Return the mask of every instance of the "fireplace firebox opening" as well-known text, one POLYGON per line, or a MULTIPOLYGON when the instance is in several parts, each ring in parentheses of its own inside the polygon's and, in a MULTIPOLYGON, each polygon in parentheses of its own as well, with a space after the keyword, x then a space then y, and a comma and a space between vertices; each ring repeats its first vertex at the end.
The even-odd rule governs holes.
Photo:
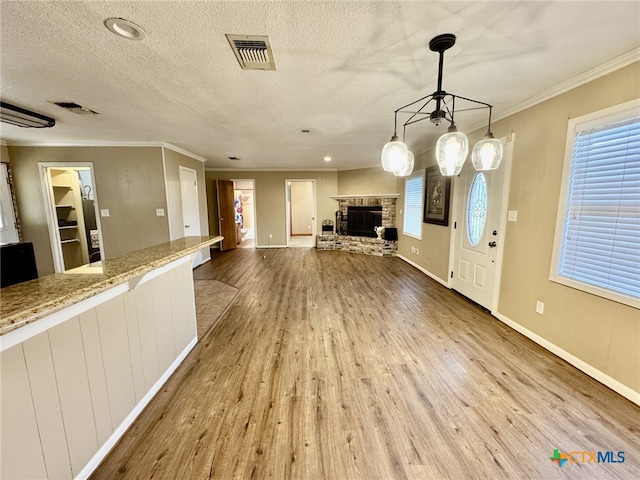
POLYGON ((370 237, 376 237, 375 227, 382 226, 382 206, 347 206, 347 235, 370 237))

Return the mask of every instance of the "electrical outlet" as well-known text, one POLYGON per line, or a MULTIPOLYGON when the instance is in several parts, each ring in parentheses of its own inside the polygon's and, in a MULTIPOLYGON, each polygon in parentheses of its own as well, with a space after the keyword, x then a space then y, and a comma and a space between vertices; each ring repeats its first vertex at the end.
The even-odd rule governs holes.
POLYGON ((269 234, 269 239, 272 239, 273 237, 273 236, 270 232, 269 234))
POLYGON ((514 210, 509 210, 507 220, 510 222, 516 222, 517 220, 517 214, 518 212, 514 210))
POLYGON ((165 216, 165 212, 163 208, 160 208, 156 209, 156 216, 163 217, 161 216, 165 216))
POLYGON ((543 315, 544 313, 544 303, 538 300, 536 303, 536 312, 539 314, 543 315))
POLYGON ((419 255, 420 253, 419 249, 417 247, 415 250, 416 255, 419 255))
POLYGON ((415 247, 413 246, 411 246, 411 253, 415 253, 415 247))
POLYGON ((109 209, 101 209, 100 212, 102 217, 109 217, 110 215, 109 209))

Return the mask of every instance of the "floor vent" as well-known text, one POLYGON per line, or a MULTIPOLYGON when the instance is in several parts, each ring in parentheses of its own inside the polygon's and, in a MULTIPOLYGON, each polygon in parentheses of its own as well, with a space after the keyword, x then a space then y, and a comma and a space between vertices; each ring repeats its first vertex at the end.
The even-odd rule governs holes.
POLYGON ((58 106, 78 115, 99 115, 99 113, 95 111, 74 102, 53 102, 58 106))
POLYGON ((226 36, 237 59, 242 69, 249 70, 276 70, 274 59, 268 36, 244 35, 237 35, 227 34, 226 36))

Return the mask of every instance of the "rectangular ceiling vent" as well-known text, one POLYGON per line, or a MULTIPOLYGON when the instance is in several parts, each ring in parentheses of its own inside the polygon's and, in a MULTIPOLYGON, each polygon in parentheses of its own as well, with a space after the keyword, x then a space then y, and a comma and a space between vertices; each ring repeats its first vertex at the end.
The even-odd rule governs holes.
POLYGON ((80 115, 99 115, 99 113, 95 111, 74 102, 53 102, 54 104, 71 112, 80 115))
POLYGON ((276 68, 274 59, 268 36, 246 35, 239 35, 225 34, 237 59, 242 69, 251 70, 275 70, 276 68))

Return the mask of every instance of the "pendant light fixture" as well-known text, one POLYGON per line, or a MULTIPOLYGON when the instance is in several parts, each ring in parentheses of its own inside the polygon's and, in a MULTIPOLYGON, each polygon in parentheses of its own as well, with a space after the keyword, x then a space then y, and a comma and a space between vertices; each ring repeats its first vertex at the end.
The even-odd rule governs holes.
POLYGON ((407 154, 408 150, 406 144, 402 141, 400 141, 395 132, 390 141, 384 147, 382 153, 382 166, 385 171, 392 172, 405 168, 407 160, 407 154))
POLYGON ((444 58, 444 52, 455 45, 456 37, 452 34, 442 34, 433 38, 429 44, 430 50, 439 53, 439 61, 437 91, 397 109, 394 113, 394 134, 390 142, 385 145, 382 152, 382 166, 385 171, 404 172, 406 168, 398 168, 398 164, 407 168, 408 150, 405 144, 398 139, 396 132, 399 113, 409 115, 407 120, 403 124, 403 128, 428 118, 434 125, 438 126, 444 121, 449 122, 448 132, 439 138, 436 145, 436 159, 442 175, 447 176, 459 175, 468 154, 468 140, 465 134, 457 130, 454 119, 456 99, 476 105, 458 111, 465 111, 485 108, 489 110, 488 128, 484 139, 477 143, 474 147, 472 155, 473 166, 478 170, 489 170, 498 168, 502 159, 503 149, 501 141, 494 138, 490 128, 492 105, 487 103, 456 95, 447 92, 442 89, 442 82, 444 58), (431 102, 435 102, 435 109, 430 112, 424 110, 431 102))
POLYGON ((399 169, 393 172, 397 176, 406 176, 410 175, 413 171, 414 165, 414 155, 411 151, 407 151, 407 160, 402 168, 399 169))

